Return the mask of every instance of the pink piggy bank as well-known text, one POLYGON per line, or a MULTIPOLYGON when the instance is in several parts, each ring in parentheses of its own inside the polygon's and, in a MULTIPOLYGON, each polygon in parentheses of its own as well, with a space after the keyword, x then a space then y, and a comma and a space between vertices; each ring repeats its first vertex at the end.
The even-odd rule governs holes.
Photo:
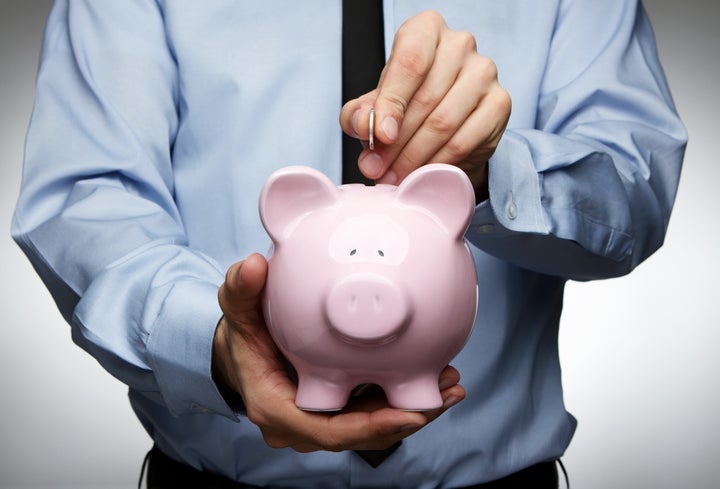
POLYGON ((406 410, 431 410, 443 405, 438 386, 439 373, 462 348, 472 329, 477 309, 477 277, 471 253, 464 239, 475 205, 474 191, 465 173, 447 164, 431 164, 414 171, 399 186, 350 184, 337 187, 324 174, 307 167, 290 167, 277 171, 267 180, 260 197, 260 218, 274 244, 268 259, 268 274, 264 297, 265 320, 276 344, 298 372, 297 407, 308 410, 326 411, 343 409, 354 386, 369 383, 381 385, 391 406, 406 410))

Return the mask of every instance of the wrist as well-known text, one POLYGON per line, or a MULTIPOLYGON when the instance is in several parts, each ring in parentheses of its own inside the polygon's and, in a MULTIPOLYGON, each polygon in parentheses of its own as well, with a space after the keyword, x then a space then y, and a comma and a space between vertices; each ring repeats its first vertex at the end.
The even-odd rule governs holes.
POLYGON ((476 205, 488 199, 489 197, 489 186, 488 182, 489 178, 488 164, 487 160, 481 163, 467 161, 469 162, 460 162, 457 166, 467 174, 474 189, 476 205))
POLYGON ((211 365, 211 371, 212 377, 218 391, 231 409, 237 413, 245 413, 245 406, 243 398, 236 389, 233 381, 236 377, 233 366, 231 350, 227 335, 227 322, 225 316, 222 316, 216 328, 213 343, 213 347, 211 365))

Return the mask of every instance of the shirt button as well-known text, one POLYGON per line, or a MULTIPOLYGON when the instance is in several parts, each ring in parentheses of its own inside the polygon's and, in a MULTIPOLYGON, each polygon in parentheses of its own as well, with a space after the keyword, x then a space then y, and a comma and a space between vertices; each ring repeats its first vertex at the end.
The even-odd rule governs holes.
POLYGON ((517 216, 517 207, 513 200, 512 201, 512 196, 511 194, 507 207, 506 211, 508 219, 514 220, 517 216))

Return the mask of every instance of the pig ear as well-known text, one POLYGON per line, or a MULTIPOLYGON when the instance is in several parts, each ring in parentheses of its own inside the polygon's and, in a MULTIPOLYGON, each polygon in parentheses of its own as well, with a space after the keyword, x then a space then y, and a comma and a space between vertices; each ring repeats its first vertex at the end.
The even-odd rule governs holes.
POLYGON ((406 205, 421 207, 430 212, 453 236, 458 237, 464 235, 472 217, 475 205, 475 199, 474 190, 468 177, 463 171, 453 165, 436 163, 423 166, 413 172, 405 178, 396 191, 396 201, 406 205))
POLYGON ((313 210, 331 205, 338 201, 338 189, 324 174, 312 168, 300 166, 290 166, 274 172, 268 179, 262 189, 259 202, 259 212, 262 223, 272 240, 276 243, 281 242, 290 225, 297 219, 313 210))

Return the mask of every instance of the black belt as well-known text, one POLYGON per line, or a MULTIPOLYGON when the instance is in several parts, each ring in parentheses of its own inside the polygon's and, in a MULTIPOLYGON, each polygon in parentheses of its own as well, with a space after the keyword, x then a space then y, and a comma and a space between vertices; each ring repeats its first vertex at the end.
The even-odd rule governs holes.
MULTIPOLYGON (((216 474, 200 471, 172 459, 155 447, 148 453, 147 480, 147 489, 262 489, 257 486, 236 482, 216 474)), ((498 480, 471 486, 461 489, 558 489, 558 474, 555 462, 545 462, 537 464, 498 480)))

